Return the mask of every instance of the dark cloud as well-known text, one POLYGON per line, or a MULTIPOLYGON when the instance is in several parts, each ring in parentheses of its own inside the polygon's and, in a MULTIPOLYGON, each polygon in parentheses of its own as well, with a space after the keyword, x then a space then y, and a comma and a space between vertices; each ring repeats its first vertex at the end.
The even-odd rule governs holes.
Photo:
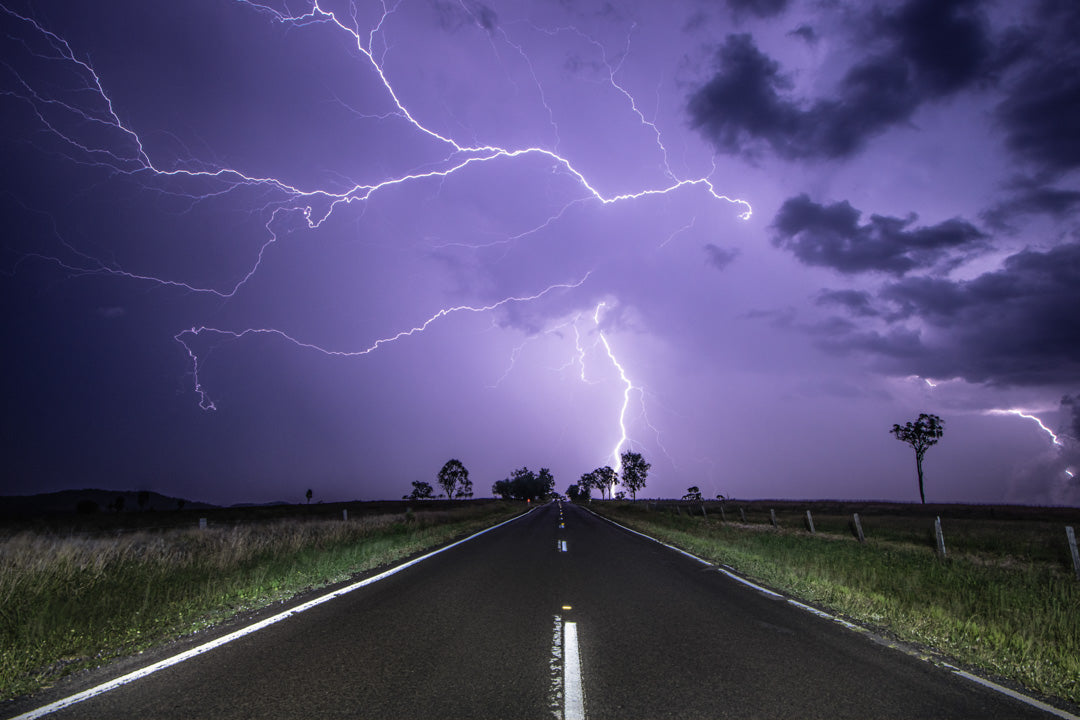
POLYGON ((1051 177, 1060 175, 1080 166, 1080 139, 1074 129, 1080 125, 1080 49, 1076 42, 1080 29, 1080 5, 1070 0, 1045 0, 1037 6, 1034 25, 1019 35, 1017 56, 1019 60, 1029 60, 1009 83, 1007 98, 996 108, 996 118, 1004 130, 1007 145, 1016 155, 1033 163, 1040 173, 1051 177))
POLYGON ((1069 424, 1065 432, 1076 439, 1080 439, 1080 394, 1073 396, 1066 395, 1062 397, 1061 404, 1062 410, 1067 412, 1069 416, 1069 424))
POLYGON ((914 214, 904 219, 871 214, 868 224, 860 224, 860 212, 845 201, 827 205, 815 203, 805 193, 785 200, 773 222, 773 243, 778 247, 792 251, 803 264, 829 267, 846 274, 874 271, 902 275, 914 269, 929 268, 941 262, 950 250, 972 249, 984 245, 985 235, 967 221, 955 218, 935 225, 909 229, 916 220, 914 214))
POLYGON ((850 290, 824 290, 820 292, 816 300, 817 305, 839 305, 853 315, 863 317, 875 317, 881 314, 874 306, 872 297, 868 291, 850 290))
POLYGON ((1071 243, 1047 251, 1025 250, 1007 258, 1001 270, 986 273, 968 282, 915 276, 884 286, 878 298, 896 309, 894 317, 903 321, 882 332, 853 329, 818 328, 818 336, 826 347, 839 350, 858 350, 879 356, 888 372, 944 378, 960 377, 970 382, 998 385, 1050 385, 1080 381, 1080 293, 1080 243, 1071 243))
POLYGON ((1037 215, 1047 215, 1057 219, 1065 218, 1080 209, 1080 191, 1065 189, 1042 184, 1033 180, 1023 180, 1013 184, 1010 197, 995 205, 982 214, 983 219, 992 227, 999 229, 1012 229, 1012 221, 1022 216, 1037 215))
POLYGON ((1006 144, 1014 153, 1034 163, 1042 171, 1056 176, 1080 166, 1080 134, 1076 130, 1080 125, 1080 56, 1073 55, 1034 67, 1020 76, 1008 98, 997 107, 996 114, 1006 133, 1006 144))
POLYGON ((808 43, 813 45, 818 42, 819 38, 815 30, 809 24, 803 24, 788 33, 789 36, 793 36, 800 37, 808 43))
POLYGON ((848 157, 861 149, 868 139, 908 119, 922 103, 960 92, 989 78, 994 68, 1000 65, 999 55, 988 34, 987 25, 972 0, 912 0, 893 13, 875 17, 867 43, 886 49, 851 67, 839 84, 837 96, 806 103, 786 95, 792 84, 776 62, 759 50, 748 35, 729 35, 717 50, 715 75, 688 99, 688 109, 692 125, 704 134, 721 152, 751 155, 763 144, 780 156, 791 159, 848 157))
POLYGON ((789 4, 789 0, 727 0, 729 6, 737 18, 746 15, 750 15, 760 18, 768 18, 779 14, 785 10, 789 4))
POLYGON ((706 256, 706 263, 722 271, 734 261, 740 253, 737 248, 723 248, 711 243, 704 245, 706 256))

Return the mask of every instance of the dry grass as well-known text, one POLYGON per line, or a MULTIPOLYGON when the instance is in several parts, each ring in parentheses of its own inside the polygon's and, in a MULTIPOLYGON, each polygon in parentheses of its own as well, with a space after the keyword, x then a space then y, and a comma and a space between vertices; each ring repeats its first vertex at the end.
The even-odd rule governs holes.
POLYGON ((234 615, 396 560, 505 519, 521 511, 506 503, 477 504, 453 510, 364 516, 350 520, 292 519, 201 529, 193 528, 113 534, 19 532, 0 541, 0 700, 26 693, 72 670, 95 665, 187 633, 234 615))

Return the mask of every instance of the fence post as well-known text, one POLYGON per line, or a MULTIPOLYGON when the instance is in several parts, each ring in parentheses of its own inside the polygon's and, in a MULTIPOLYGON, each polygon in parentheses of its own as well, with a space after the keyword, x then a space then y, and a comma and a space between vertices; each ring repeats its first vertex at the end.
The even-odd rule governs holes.
POLYGON ((1080 580, 1080 555, 1078 552, 1077 543, 1073 527, 1071 526, 1066 526, 1066 532, 1067 538, 1070 548, 1071 555, 1075 573, 1077 580, 1080 580))
POLYGON ((940 557, 944 559, 946 556, 946 551, 943 536, 941 525, 940 516, 936 516, 934 525, 936 538, 937 550, 940 557))
POLYGON ((703 517, 707 519, 707 516, 705 506, 703 502, 701 504, 701 510, 703 517))
POLYGON ((725 510, 723 505, 722 503, 720 507, 722 522, 726 524, 726 515, 725 510))
POLYGON ((199 529, 204 531, 207 527, 207 519, 205 518, 199 518, 199 529))
POLYGON ((770 509, 770 515, 771 523, 774 528, 778 527, 776 518, 775 511, 774 509, 770 509))
POLYGON ((815 534, 815 530, 812 518, 811 511, 808 509, 806 512, 806 517, 808 525, 809 531, 811 534, 815 534))
POLYGON ((746 517, 745 510, 742 506, 739 509, 741 520, 741 522, 745 524, 747 521, 746 517))
POLYGON ((858 541, 861 543, 865 543, 865 538, 861 524, 860 518, 858 512, 853 514, 854 523, 857 534, 858 541))
POLYGON ((342 510, 343 521, 347 521, 348 519, 348 512, 347 508, 342 510))

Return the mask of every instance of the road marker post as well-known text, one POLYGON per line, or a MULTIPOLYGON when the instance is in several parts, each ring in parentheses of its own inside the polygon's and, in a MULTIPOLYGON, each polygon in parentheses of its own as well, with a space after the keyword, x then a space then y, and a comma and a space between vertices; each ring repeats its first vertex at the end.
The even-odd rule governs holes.
POLYGON ((199 518, 199 524, 198 526, 200 530, 205 530, 207 527, 207 519, 205 518, 199 518))
POLYGON ((742 523, 746 523, 747 521, 744 507, 740 507, 739 510, 742 523))
POLYGON ((1075 573, 1077 580, 1080 580, 1080 553, 1078 553, 1077 543, 1073 527, 1071 526, 1066 526, 1066 534, 1069 545, 1075 573))
POLYGON ((811 534, 815 534, 815 528, 813 522, 811 511, 808 509, 806 512, 806 518, 808 526, 809 531, 811 534))
POLYGON ((865 538, 862 527, 858 512, 853 514, 854 525, 856 532, 859 543, 865 543, 865 538))
POLYGON ((770 509, 770 517, 771 523, 774 528, 778 528, 778 525, 774 509, 770 509))
POLYGON ((934 526, 938 556, 943 559, 946 557, 946 552, 942 530, 940 516, 936 516, 934 526))
POLYGON ((348 512, 347 508, 342 510, 343 521, 347 521, 348 519, 348 512))

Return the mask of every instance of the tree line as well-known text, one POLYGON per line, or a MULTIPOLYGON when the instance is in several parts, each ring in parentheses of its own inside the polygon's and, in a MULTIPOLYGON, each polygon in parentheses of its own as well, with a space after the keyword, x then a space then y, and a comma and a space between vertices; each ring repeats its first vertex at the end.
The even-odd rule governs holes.
MULTIPOLYGON (((605 499, 617 483, 621 484, 636 500, 636 492, 645 487, 650 464, 638 453, 628 451, 621 454, 621 475, 609 466, 604 466, 582 475, 580 480, 567 488, 567 495, 571 501, 578 502, 590 500, 592 489, 598 490, 605 499)), ((550 468, 541 468, 537 473, 524 466, 515 470, 506 478, 496 481, 491 488, 493 497, 510 500, 545 501, 558 494, 555 490, 555 480, 550 468)), ((437 497, 444 498, 465 499, 473 497, 473 489, 467 468, 458 459, 449 459, 437 474, 437 484, 444 492, 437 497)), ((435 488, 427 481, 412 481, 412 493, 402 497, 407 500, 419 500, 436 499, 435 488)), ((615 497, 624 497, 626 492, 618 492, 615 497)))

